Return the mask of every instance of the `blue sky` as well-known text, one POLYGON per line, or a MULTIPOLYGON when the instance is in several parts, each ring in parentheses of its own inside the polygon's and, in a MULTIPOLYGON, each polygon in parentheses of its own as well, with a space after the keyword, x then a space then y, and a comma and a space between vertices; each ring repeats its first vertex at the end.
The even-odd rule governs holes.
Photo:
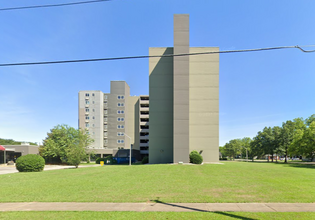
MULTIPOLYGON (((215 1, 197 0, 192 1, 172 0, 113 0, 108 2, 62 7, 7 11, 0 11, 0 63, 9 63, 92 58, 147 55, 149 47, 173 46, 173 14, 180 13, 190 14, 190 46, 218 46, 222 50, 246 49, 266 47, 315 44, 315 1, 310 0, 298 1, 283 0, 271 1, 220 0, 215 1)), ((67 124, 77 128, 78 114, 78 91, 83 90, 98 90, 109 92, 110 80, 125 80, 130 86, 132 95, 148 94, 148 59, 51 65, 0 67, 0 137, 26 141, 41 142, 52 127, 58 124, 67 124)), ((315 53, 303 53, 296 49, 273 51, 225 54, 220 54, 220 145, 224 145, 230 139, 255 136, 265 126, 280 125, 284 121, 300 117, 306 118, 315 113, 314 95, 315 91, 315 53)), ((0 8, 41 4, 49 4, 71 2, 63 0, 29 1, 13 0, 15 1, 1 1, 0 8)))

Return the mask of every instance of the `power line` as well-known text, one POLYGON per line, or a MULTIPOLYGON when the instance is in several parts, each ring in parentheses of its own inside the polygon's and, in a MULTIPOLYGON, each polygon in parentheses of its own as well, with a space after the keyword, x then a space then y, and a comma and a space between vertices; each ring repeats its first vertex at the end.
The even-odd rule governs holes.
POLYGON ((306 53, 313 52, 315 52, 315 50, 304 50, 302 47, 314 47, 315 45, 309 45, 301 46, 296 45, 298 46, 289 46, 275 47, 263 48, 251 49, 237 50, 217 51, 203 52, 197 53, 175 54, 156 55, 148 56, 150 55, 136 56, 120 57, 104 58, 86 59, 70 60, 50 61, 34 62, 14 63, 10 63, 0 64, 0 67, 7 66, 12 66, 33 65, 42 65, 52 64, 73 63, 89 62, 102 61, 120 60, 135 59, 151 58, 170 57, 188 56, 201 55, 214 54, 227 53, 231 53, 248 52, 267 51, 271 50, 290 49, 294 48, 306 53))
POLYGON ((101 2, 107 1, 111 1, 109 0, 93 0, 89 1, 85 1, 77 2, 65 3, 57 4, 43 5, 27 6, 18 7, 4 8, 0 8, 0 11, 17 10, 26 9, 40 8, 53 7, 67 6, 72 5, 74 5, 85 4, 101 2))

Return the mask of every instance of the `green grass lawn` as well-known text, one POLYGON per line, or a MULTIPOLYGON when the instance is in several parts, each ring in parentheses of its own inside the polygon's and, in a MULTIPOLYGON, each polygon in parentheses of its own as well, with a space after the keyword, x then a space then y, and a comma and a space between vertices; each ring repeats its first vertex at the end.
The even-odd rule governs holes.
POLYGON ((214 219, 218 220, 233 219, 246 219, 250 220, 259 219, 266 219, 270 220, 275 219, 283 219, 287 220, 298 219, 315 219, 315 213, 306 213, 308 212, 300 213, 260 213, 238 212, 4 212, 0 213, 0 219, 13 220, 19 219, 28 220, 57 220, 72 219, 76 220, 97 219, 124 219, 128 220, 135 219, 168 219, 177 220, 188 219, 214 219))
POLYGON ((192 165, 159 165, 115 166, 92 167, 39 172, 40 173, 20 173, 0 175, 1 189, 1 202, 29 202, 33 201, 42 202, 145 202, 149 201, 158 202, 207 202, 211 203, 218 202, 287 202, 291 203, 300 202, 315 202, 315 166, 302 164, 281 164, 241 162, 224 162, 224 164, 192 165))

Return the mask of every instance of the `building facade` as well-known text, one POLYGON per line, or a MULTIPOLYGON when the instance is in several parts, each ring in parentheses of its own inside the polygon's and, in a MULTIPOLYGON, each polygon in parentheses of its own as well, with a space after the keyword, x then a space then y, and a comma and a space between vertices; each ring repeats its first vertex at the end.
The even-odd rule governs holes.
POLYGON ((102 91, 86 90, 79 92, 79 127, 86 130, 94 141, 89 148, 96 154, 101 157, 109 155, 120 157, 129 157, 129 150, 132 145, 133 155, 138 159, 140 159, 140 111, 139 96, 130 96, 130 89, 128 85, 125 81, 111 81, 110 93, 103 93, 102 91))
POLYGON ((149 95, 137 96, 130 96, 130 89, 125 81, 112 81, 110 94, 99 91, 79 91, 79 127, 87 130, 95 141, 91 147, 101 156, 109 154, 115 155, 122 149, 130 149, 130 145, 141 154, 141 158, 149 155, 149 163, 189 163, 189 153, 195 150, 201 153, 205 162, 219 162, 219 54, 204 54, 185 56, 175 56, 179 54, 200 53, 219 51, 219 47, 189 47, 189 14, 174 15, 174 47, 149 48, 149 55, 154 57, 149 57, 149 95), (164 56, 162 55, 176 55, 174 56, 164 56))
MULTIPOLYGON (((189 153, 194 150, 200 152, 205 162, 217 162, 219 159, 219 54, 210 54, 206 55, 182 56, 173 56, 149 58, 149 85, 150 107, 150 136, 149 159, 149 163, 168 163, 189 162, 189 153)), ((219 47, 189 47, 189 15, 181 14, 179 15, 174 15, 174 47, 154 48, 149 49, 149 56, 160 56, 170 54, 176 54, 199 53, 215 51, 219 51, 219 47)))

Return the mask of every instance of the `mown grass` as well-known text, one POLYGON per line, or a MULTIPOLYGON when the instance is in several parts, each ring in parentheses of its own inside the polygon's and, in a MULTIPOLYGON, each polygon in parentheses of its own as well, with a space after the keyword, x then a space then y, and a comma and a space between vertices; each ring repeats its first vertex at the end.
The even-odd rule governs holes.
POLYGON ((315 213, 306 212, 294 213, 274 213, 270 212, 266 213, 262 213, 256 212, 257 213, 241 212, 88 212, 84 211, 80 212, 47 212, 0 212, 0 219, 13 220, 19 219, 28 220, 62 220, 66 219, 70 220, 72 219, 76 220, 97 219, 121 219, 125 220, 140 219, 170 219, 174 220, 191 219, 216 219, 220 220, 233 219, 246 219, 250 220, 259 219, 282 219, 286 220, 299 219, 315 219, 315 213))
POLYGON ((315 201, 315 165, 295 164, 288 165, 284 164, 233 162, 224 162, 224 164, 192 165, 159 165, 115 166, 92 167, 49 171, 37 173, 20 173, 0 175, 1 189, 1 202, 128 202, 145 202, 149 201, 158 202, 207 202, 211 203, 220 202, 287 202, 291 203, 300 202, 310 203, 315 201))

